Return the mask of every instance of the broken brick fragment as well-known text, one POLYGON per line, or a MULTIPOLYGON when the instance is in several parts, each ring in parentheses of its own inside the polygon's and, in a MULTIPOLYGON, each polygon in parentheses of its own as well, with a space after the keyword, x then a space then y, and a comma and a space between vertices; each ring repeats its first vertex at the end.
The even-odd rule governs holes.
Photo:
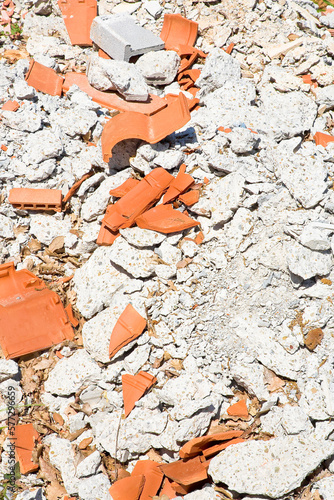
POLYGON ((92 46, 92 42, 90 38, 90 30, 93 19, 97 16, 97 0, 58 0, 58 5, 61 11, 64 22, 72 45, 92 46))
POLYGON ((86 174, 80 179, 76 182, 72 186, 64 197, 63 200, 64 205, 75 193, 78 190, 82 183, 92 175, 92 173, 87 173, 89 174, 86 174))
POLYGON ((138 374, 134 375, 126 374, 122 376, 122 384, 125 416, 127 417, 135 406, 135 404, 157 380, 154 376, 141 370, 138 374))
POLYGON ((180 170, 177 175, 171 183, 168 189, 163 198, 163 203, 165 204, 171 202, 181 194, 182 194, 194 184, 195 182, 191 175, 185 173, 185 166, 184 164, 180 166, 180 170))
POLYGON ((110 488, 109 487, 109 492, 113 500, 139 500, 145 483, 145 478, 142 474, 138 476, 129 476, 114 482, 110 488))
POLYGON ((130 476, 136 476, 141 475, 145 476, 145 484, 142 492, 139 500, 151 500, 157 493, 163 481, 164 475, 159 468, 159 463, 155 462, 151 460, 138 460, 130 476))
POLYGON ((228 415, 246 419, 250 416, 249 415, 247 407, 245 400, 241 399, 236 403, 227 408, 227 413, 228 415))
POLYGON ((4 111, 12 111, 14 112, 18 110, 20 106, 18 102, 10 100, 8 101, 2 105, 1 110, 4 111))
POLYGON ((61 96, 62 92, 62 87, 64 78, 56 73, 56 71, 41 64, 31 59, 28 71, 25 76, 25 79, 27 83, 38 91, 54 96, 61 96))
POLYGON ((227 441, 231 439, 240 437, 243 433, 243 431, 236 431, 227 431, 215 434, 194 438, 188 442, 180 448, 179 454, 181 458, 189 458, 198 455, 203 452, 204 449, 208 448, 211 444, 223 441, 227 441))
POLYGON ((40 466, 32 461, 32 452, 35 446, 35 442, 39 440, 39 434, 34 428, 32 423, 28 424, 20 424, 15 426, 15 434, 13 437, 13 442, 15 445, 15 454, 20 466, 20 470, 21 474, 27 474, 31 472, 35 472, 40 466))
POLYGON ((165 478, 163 484, 163 485, 159 493, 160 497, 163 495, 167 495, 168 496, 170 500, 174 499, 177 495, 176 491, 173 489, 172 485, 173 483, 167 478, 165 478))
POLYGON ((109 192, 112 196, 121 198, 122 197, 128 193, 133 188, 138 185, 140 181, 136 179, 132 178, 129 178, 119 186, 118 187, 113 189, 109 192))
POLYGON ((146 326, 146 320, 135 310, 131 304, 128 304, 120 316, 111 334, 109 349, 109 354, 111 358, 121 349, 130 342, 137 338, 144 330, 146 326))
POLYGON ((316 132, 313 137, 317 146, 320 145, 326 148, 327 146, 330 142, 334 142, 334 136, 320 132, 316 132))
POLYGON ((230 446, 234 444, 236 444, 241 443, 245 441, 243 438, 235 438, 219 444, 210 447, 203 450, 202 452, 205 458, 209 458, 230 446))
POLYGON ((135 222, 140 228, 153 230, 167 234, 184 230, 199 225, 199 223, 184 213, 173 209, 172 205, 159 205, 151 209, 136 218, 135 222))
POLYGON ((198 202, 199 198, 199 191, 197 190, 191 190, 179 196, 178 199, 187 206, 191 206, 198 202))
POLYGON ((60 212, 62 209, 62 194, 61 190, 51 189, 43 189, 21 188, 14 188, 10 190, 8 200, 16 209, 30 210, 34 210, 55 211, 60 212))
POLYGON ((71 323, 73 327, 77 327, 79 325, 79 321, 75 318, 71 304, 68 304, 68 305, 65 309, 67 315, 69 320, 71 323))
POLYGON ((167 464, 161 465, 159 466, 162 472, 170 479, 174 481, 183 486, 188 486, 201 481, 207 479, 207 472, 208 464, 201 461, 200 457, 196 457, 188 460, 180 460, 167 464))

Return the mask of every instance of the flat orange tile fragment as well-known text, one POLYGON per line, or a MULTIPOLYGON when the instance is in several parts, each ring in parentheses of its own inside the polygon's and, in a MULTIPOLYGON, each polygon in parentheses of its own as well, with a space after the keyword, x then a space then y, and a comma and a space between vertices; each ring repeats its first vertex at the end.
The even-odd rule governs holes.
POLYGON ((201 453, 205 449, 209 447, 213 443, 223 441, 227 441, 231 439, 240 437, 243 433, 243 431, 227 431, 225 432, 219 433, 205 436, 196 438, 194 438, 188 442, 180 448, 179 454, 181 458, 187 458, 195 456, 201 453))
POLYGON ((2 144, 0 148, 2 151, 6 152, 8 149, 6 145, 2 144))
POLYGON ((211 182, 210 181, 208 178, 204 177, 203 181, 205 185, 207 185, 211 182))
POLYGON ((112 196, 121 198, 122 197, 128 193, 133 188, 138 185, 140 181, 136 179, 132 178, 129 178, 118 187, 113 189, 109 192, 112 196))
POLYGON ((58 0, 58 5, 60 8, 65 25, 71 41, 71 45, 78 45, 91 46, 92 42, 90 38, 90 30, 93 19, 97 16, 97 0, 58 0))
POLYGON ((15 112, 20 106, 18 102, 10 100, 8 101, 2 105, 1 110, 4 111, 11 111, 15 112))
POLYGON ((193 46, 196 40, 197 36, 198 27, 198 23, 187 19, 183 17, 179 14, 165 14, 164 17, 163 26, 160 34, 160 38, 165 42, 165 50, 180 50, 181 46, 193 46))
POLYGON ((27 474, 34 471, 38 470, 39 466, 32 461, 32 452, 35 445, 35 441, 39 441, 39 436, 38 432, 34 429, 33 424, 20 424, 15 426, 15 430, 12 443, 13 442, 15 446, 15 452, 17 461, 19 462, 21 474, 27 474))
POLYGON ((98 245, 105 246, 109 246, 113 244, 116 239, 116 238, 120 236, 119 230, 113 231, 107 227, 103 221, 102 222, 101 227, 96 242, 98 245))
POLYGON ((225 449, 231 445, 241 443, 245 441, 243 438, 235 438, 223 443, 215 445, 204 450, 203 449, 203 454, 205 458, 211 457, 216 454, 225 449))
POLYGON ((112 485, 109 489, 109 492, 113 500, 139 500, 142 491, 144 487, 145 482, 145 478, 142 474, 138 476, 134 476, 126 477, 115 482, 112 485))
POLYGON ((147 324, 145 319, 135 310, 131 304, 128 304, 120 316, 117 322, 112 331, 110 340, 109 351, 110 358, 112 358, 119 350, 142 334, 147 324))
POLYGON ((198 190, 191 190, 187 192, 181 195, 180 195, 178 199, 187 206, 191 206, 198 202, 199 198, 200 195, 198 190))
POLYGON ((149 94, 149 98, 147 102, 131 102, 127 101, 114 92, 103 92, 96 89, 89 84, 86 74, 73 72, 65 74, 65 80, 63 84, 63 91, 67 92, 72 85, 77 85, 80 89, 91 97, 93 101, 108 109, 114 109, 122 111, 128 111, 137 112, 150 115, 167 106, 167 101, 153 94, 149 94))
POLYGON ((77 319, 74 315, 73 310, 71 304, 68 304, 68 305, 65 309, 67 315, 69 320, 73 327, 77 327, 79 325, 79 321, 77 319))
POLYGON ((163 481, 164 475, 160 470, 158 463, 150 460, 138 460, 131 474, 133 476, 141 475, 145 476, 145 484, 142 492, 139 500, 152 500, 152 497, 156 495, 163 481))
POLYGON ((151 144, 158 142, 174 131, 179 129, 185 125, 190 119, 190 115, 186 97, 181 92, 177 97, 168 103, 166 107, 149 116, 139 113, 130 111, 118 114, 109 120, 104 127, 101 138, 101 142, 104 162, 108 162, 112 155, 112 149, 118 143, 126 139, 141 139, 151 144))
POLYGON ((227 54, 231 54, 231 53, 233 49, 235 44, 234 43, 230 43, 228 47, 225 49, 224 49, 227 54))
POLYGON ((134 375, 126 374, 122 376, 122 383, 124 406, 125 416, 127 417, 135 406, 135 404, 145 393, 157 380, 154 376, 141 370, 138 374, 134 375))
POLYGON ((334 136, 331 136, 331 135, 319 132, 316 132, 313 137, 316 143, 316 145, 320 145, 326 148, 329 143, 334 141, 334 136))
POLYGON ((309 74, 305 75, 302 75, 302 79, 305 84, 308 84, 316 88, 318 87, 318 83, 314 80, 313 80, 311 75, 309 74))
POLYGON ((207 464, 201 461, 199 457, 197 457, 186 461, 180 460, 168 464, 160 465, 161 471, 170 479, 176 482, 181 485, 186 486, 199 482, 203 480, 207 479, 207 464))
POLYGON ((171 183, 168 189, 163 198, 163 204, 168 203, 176 198, 181 194, 185 192, 191 186, 195 183, 195 182, 191 175, 185 173, 185 166, 181 165, 179 173, 177 175, 171 183))
POLYGON ((100 58, 101 57, 105 59, 111 59, 111 57, 105 52, 101 49, 99 48, 98 54, 100 58))
POLYGON ((63 78, 62 76, 57 74, 52 68, 49 68, 31 59, 28 71, 25 76, 25 79, 29 85, 33 87, 37 90, 50 95, 57 96, 61 96, 62 92, 63 78))
POLYGON ((158 201, 163 193, 174 179, 174 177, 161 167, 157 167, 147 175, 141 181, 119 200, 114 204, 108 206, 103 222, 112 231, 116 231, 121 228, 131 227, 134 223, 136 218, 158 201))
POLYGON ((184 230, 199 225, 199 223, 182 212, 173 209, 172 205, 159 205, 151 209, 144 213, 135 220, 136 223, 140 228, 153 230, 167 234, 184 230))
POLYGON ((61 190, 51 189, 42 189, 20 188, 14 188, 10 190, 8 200, 15 208, 27 210, 35 210, 56 211, 60 212, 62 209, 62 194, 61 190))
POLYGON ((204 240, 204 235, 202 231, 199 231, 196 236, 195 238, 195 242, 197 245, 201 244, 204 240))
POLYGON ((73 338, 73 330, 60 299, 57 293, 48 289, 43 281, 27 270, 16 271, 13 262, 0 265, 0 344, 6 359, 12 359, 26 354, 45 349, 54 345, 73 338))
POLYGON ((73 186, 69 189, 68 193, 64 196, 63 201, 64 204, 72 197, 79 188, 84 181, 89 178, 92 174, 93 173, 87 173, 89 174, 85 174, 83 177, 73 184, 73 186))
POLYGON ((249 415, 247 407, 245 400, 241 399, 236 403, 227 408, 227 413, 228 415, 248 419, 249 415))
POLYGON ((173 488, 172 486, 172 482, 167 478, 165 478, 163 484, 163 485, 159 493, 160 497, 161 496, 164 494, 168 496, 170 500, 176 498, 177 494, 173 488))
POLYGON ((175 482, 171 482, 171 487, 175 492, 178 496, 182 496, 188 494, 192 488, 192 485, 185 486, 178 483, 174 481, 175 482))

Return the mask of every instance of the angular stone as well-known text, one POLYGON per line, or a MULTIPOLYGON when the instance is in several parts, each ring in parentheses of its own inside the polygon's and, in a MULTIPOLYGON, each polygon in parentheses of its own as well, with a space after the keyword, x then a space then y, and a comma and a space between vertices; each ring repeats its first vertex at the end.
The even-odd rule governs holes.
MULTIPOLYGON (((173 82, 177 74, 181 60, 179 55, 175 51, 169 50, 171 51, 161 51, 149 52, 140 57, 136 63, 136 66, 149 85, 167 85, 173 82)), ((153 3, 152 1, 147 3, 153 3)))
POLYGON ((113 500, 109 492, 111 484, 107 476, 101 473, 90 477, 81 479, 79 482, 78 492, 80 499, 85 500, 113 500))
POLYGON ((36 214, 38 215, 31 215, 30 233, 34 236, 42 243, 46 245, 50 245, 54 238, 58 236, 64 236, 68 233, 71 228, 71 222, 68 216, 62 220, 50 215, 36 214))
POLYGON ((323 252, 313 251, 295 242, 288 245, 286 255, 288 267, 291 272, 305 280, 317 276, 325 276, 330 273, 332 265, 332 255, 330 251, 323 252))
POLYGON ((166 239, 166 235, 158 232, 140 228, 136 226, 136 227, 121 229, 120 231, 121 235, 125 238, 128 243, 136 247, 141 248, 157 246, 161 243, 166 239))
POLYGON ((206 59, 204 67, 199 78, 197 79, 196 84, 201 89, 200 93, 201 97, 223 86, 228 81, 240 79, 241 75, 240 63, 233 57, 221 49, 215 48, 210 53, 206 59))
POLYGON ((81 478, 90 476, 95 475, 101 463, 101 458, 100 454, 98 450, 97 450, 91 454, 84 459, 83 461, 78 464, 76 473, 77 477, 81 478))
POLYGON ((143 249, 139 250, 129 245, 123 237, 118 237, 110 248, 109 256, 110 260, 116 265, 119 266, 134 277, 137 278, 145 278, 153 275, 154 273, 155 266, 159 263, 156 254, 152 251, 143 249))

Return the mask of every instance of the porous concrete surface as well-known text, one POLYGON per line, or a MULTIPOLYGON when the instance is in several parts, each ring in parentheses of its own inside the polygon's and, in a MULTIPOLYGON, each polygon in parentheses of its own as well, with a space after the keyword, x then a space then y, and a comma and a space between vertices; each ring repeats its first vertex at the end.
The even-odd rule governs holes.
MULTIPOLYGON (((109 489, 115 477, 115 458, 120 468, 131 472, 137 460, 152 458, 167 463, 178 461, 180 448, 189 440, 212 432, 235 429, 244 431, 245 442, 230 446, 212 459, 206 484, 194 486, 184 500, 214 500, 232 498, 243 500, 333 500, 334 456, 334 356, 333 284, 334 216, 334 145, 316 146, 314 133, 334 134, 334 41, 327 27, 334 28, 333 14, 324 15, 311 0, 284 0, 205 2, 126 2, 98 0, 99 15, 129 14, 135 23, 159 37, 165 14, 178 13, 200 24, 196 47, 209 55, 198 59, 191 68, 202 70, 197 82, 199 106, 192 111, 189 123, 152 146, 134 139, 116 145, 110 164, 102 162, 101 133, 106 122, 119 111, 103 108, 75 86, 61 97, 42 94, 24 81, 30 57, 64 75, 69 71, 87 72, 93 86, 133 99, 146 99, 148 93, 160 96, 185 92, 176 80, 180 59, 175 51, 154 50, 130 62, 98 60, 96 47, 71 46, 56 0, 16 2, 13 17, 24 37, 0 33, 0 106, 9 99, 20 102, 17 112, 0 111, 0 264, 13 261, 17 269, 28 269, 59 294, 64 305, 71 304, 79 323, 73 340, 16 360, 0 359, 0 425, 6 428, 8 387, 14 387, 19 423, 33 423, 41 436, 41 446, 36 447, 40 471, 21 476, 17 484, 18 500, 51 500, 73 495, 82 500, 111 500, 109 489), (197 184, 199 201, 186 209, 200 227, 169 235, 135 227, 125 228, 111 246, 97 246, 96 241, 107 206, 118 200, 109 193, 130 177, 139 179, 161 165, 175 177, 182 162, 197 184), (58 189, 64 194, 86 174, 90 174, 61 213, 16 210, 8 201, 9 190, 16 187, 58 189), (110 359, 109 344, 113 328, 128 303, 147 320, 147 329, 110 359), (127 419, 123 418, 122 374, 136 375, 141 369, 156 377, 158 381, 137 403, 127 419), (244 398, 250 414, 249 420, 230 418, 226 408, 244 398), (204 242, 193 242, 201 229, 204 242), (222 50, 234 43, 231 55, 222 50)), ((9 442, 4 431, 1 435, 0 484, 5 483, 10 469, 9 442)))

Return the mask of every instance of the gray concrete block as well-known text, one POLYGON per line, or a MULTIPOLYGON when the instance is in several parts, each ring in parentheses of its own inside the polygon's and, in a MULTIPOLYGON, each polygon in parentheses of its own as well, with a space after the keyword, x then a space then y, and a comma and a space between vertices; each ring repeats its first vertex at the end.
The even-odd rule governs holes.
POLYGON ((128 61, 133 56, 140 55, 150 51, 160 50, 164 48, 164 43, 161 38, 149 31, 136 24, 134 20, 129 16, 123 15, 107 15, 96 17, 93 21, 91 28, 90 36, 94 43, 111 57, 114 59, 128 61))

